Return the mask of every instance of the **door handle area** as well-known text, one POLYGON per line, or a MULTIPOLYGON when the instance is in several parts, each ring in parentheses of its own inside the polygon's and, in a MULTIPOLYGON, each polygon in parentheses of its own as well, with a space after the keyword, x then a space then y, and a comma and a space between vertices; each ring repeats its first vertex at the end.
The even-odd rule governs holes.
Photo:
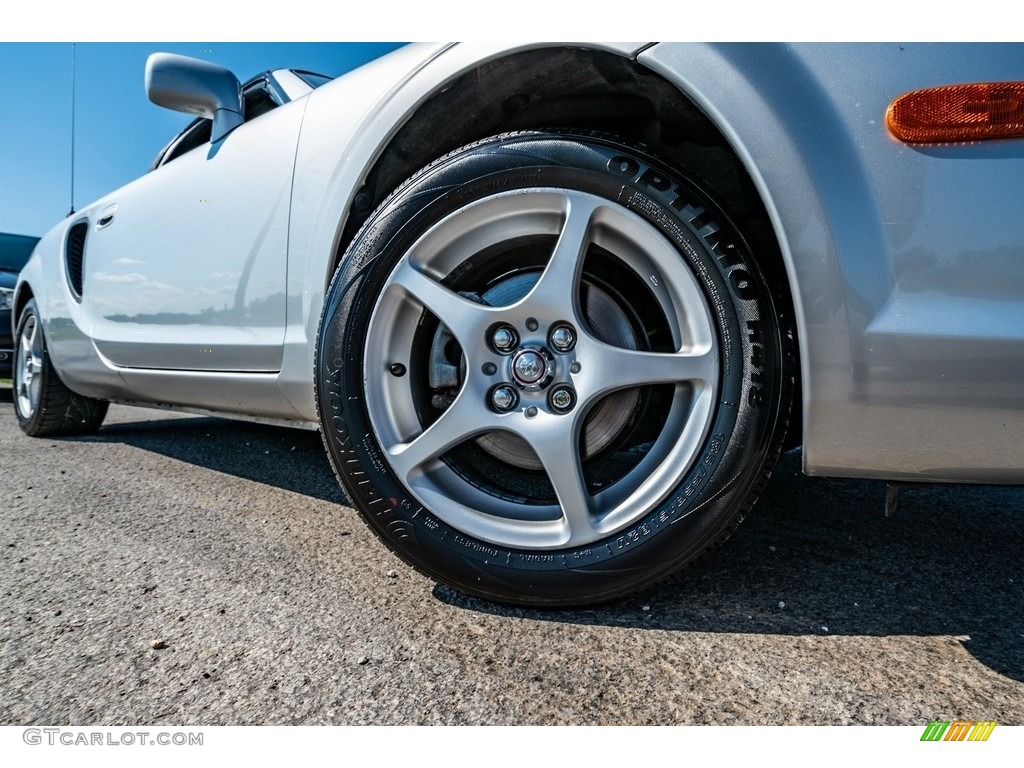
POLYGON ((97 231, 108 226, 113 222, 115 214, 117 210, 118 205, 113 205, 104 209, 99 215, 95 228, 97 231))

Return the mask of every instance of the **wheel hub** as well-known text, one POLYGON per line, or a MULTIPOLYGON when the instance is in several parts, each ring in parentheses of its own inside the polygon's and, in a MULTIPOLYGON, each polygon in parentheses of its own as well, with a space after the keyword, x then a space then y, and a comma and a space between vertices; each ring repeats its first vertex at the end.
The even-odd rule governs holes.
MULTIPOLYGON (((576 333, 562 320, 551 317, 546 338, 543 327, 533 332, 501 322, 489 332, 488 345, 497 355, 484 374, 490 378, 499 369, 505 381, 527 395, 543 391, 550 392, 555 381, 571 382, 568 374, 578 374, 583 364, 575 354, 576 333), (534 367, 542 364, 544 372, 538 375, 534 367), (526 334, 530 339, 521 339, 520 333, 526 334), (516 367, 522 360, 522 370, 516 367)), ((584 425, 582 446, 584 459, 598 455, 615 442, 628 426, 639 400, 637 390, 624 390, 608 396, 592 409, 584 425)), ((640 348, 639 340, 626 314, 609 292, 584 278, 582 299, 588 324, 596 337, 607 344, 632 349, 640 348)), ((453 352, 457 347, 450 331, 442 325, 437 329, 432 340, 428 366, 430 387, 437 392, 456 392, 471 373, 453 352)), ((496 459, 519 469, 539 471, 544 467, 522 439, 508 432, 492 432, 475 439, 476 444, 496 459)), ((511 305, 525 297, 537 282, 539 272, 532 270, 515 273, 498 281, 481 294, 467 293, 463 295, 492 306, 511 305)), ((518 398, 513 406, 502 391, 497 400, 490 399, 490 407, 501 412, 530 406, 518 398)), ((536 406, 561 413, 564 396, 552 402, 548 399, 536 399, 536 406)), ((442 410, 454 400, 454 394, 435 395, 435 406, 442 410)))
POLYGON ((510 369, 511 375, 516 383, 525 388, 544 388, 550 381, 548 357, 546 357, 543 350, 526 347, 521 349, 514 354, 511 360, 510 369))

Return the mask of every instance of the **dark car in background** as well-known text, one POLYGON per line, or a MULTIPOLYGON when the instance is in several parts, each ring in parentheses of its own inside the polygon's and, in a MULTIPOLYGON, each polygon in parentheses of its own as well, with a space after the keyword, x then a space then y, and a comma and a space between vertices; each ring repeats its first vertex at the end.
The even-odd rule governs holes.
POLYGON ((0 379, 11 379, 13 360, 13 332, 11 314, 14 290, 18 275, 28 260, 39 238, 5 233, 0 233, 0 379))

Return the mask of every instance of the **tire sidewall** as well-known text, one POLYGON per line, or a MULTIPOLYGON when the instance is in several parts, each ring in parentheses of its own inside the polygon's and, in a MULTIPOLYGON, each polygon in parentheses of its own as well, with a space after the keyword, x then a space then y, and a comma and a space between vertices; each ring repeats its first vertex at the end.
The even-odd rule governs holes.
POLYGON ((622 594, 666 577, 725 537, 743 516, 772 449, 782 390, 782 354, 779 330, 765 283, 746 245, 723 211, 690 179, 636 149, 600 137, 578 134, 530 134, 495 137, 444 157, 407 182, 375 212, 350 246, 327 294, 316 352, 317 405, 327 449, 345 489, 373 529, 392 549, 417 568, 460 589, 492 599, 541 604, 593 602, 622 594), (499 192, 547 187, 568 188, 599 195, 640 215, 673 241, 680 253, 681 265, 696 275, 716 325, 722 364, 719 390, 711 426, 684 479, 659 505, 621 531, 585 546, 553 551, 519 550, 492 544, 457 531, 417 501, 394 475, 378 442, 365 403, 364 339, 378 296, 404 253, 431 225, 466 205, 499 192))

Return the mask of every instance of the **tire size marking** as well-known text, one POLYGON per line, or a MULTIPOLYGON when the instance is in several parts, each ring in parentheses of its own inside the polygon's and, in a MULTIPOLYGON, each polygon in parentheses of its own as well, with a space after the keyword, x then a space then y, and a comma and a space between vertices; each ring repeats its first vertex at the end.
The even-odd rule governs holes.
POLYGON ((387 473, 387 468, 385 463, 378 454, 375 448, 375 442, 368 433, 361 441, 363 452, 366 457, 370 462, 377 473, 384 475, 387 473))
POLYGON ((466 198, 475 197, 479 194, 488 195, 495 194, 512 189, 520 189, 539 186, 543 181, 543 173, 539 170, 534 170, 496 179, 489 178, 480 186, 460 185, 448 194, 448 199, 459 207, 466 198))
POLYGON ((492 557, 498 557, 500 554, 499 550, 482 543, 470 540, 456 532, 453 535, 454 542, 472 551, 482 553, 492 557))
MULTIPOLYGON (((699 257, 697 250, 691 241, 694 235, 676 221, 666 216, 663 209, 654 201, 634 191, 634 197, 623 202, 626 207, 646 215, 671 234, 674 243, 684 251, 690 265, 698 275, 701 283, 706 289, 715 314, 722 316, 726 315, 725 302, 709 272, 704 260, 699 257)), ((727 377, 731 373, 732 359, 732 340, 728 327, 724 325, 720 327, 724 372, 727 377)), ((710 250, 717 254, 717 246, 709 245, 710 250)))
MULTIPOLYGON (((681 512, 700 489, 717 463, 720 454, 725 444, 725 436, 717 432, 710 440, 707 451, 703 458, 695 467, 695 471, 682 491, 671 504, 659 511, 654 521, 657 529, 667 524, 671 525, 684 517, 681 512)), ((644 539, 654 531, 646 522, 618 537, 615 542, 615 549, 621 550, 644 539)))
POLYGON ((746 321, 748 339, 750 343, 751 382, 747 399, 748 405, 752 408, 761 408, 765 399, 764 385, 768 383, 764 371, 765 359, 763 339, 760 322, 755 320, 746 321))

